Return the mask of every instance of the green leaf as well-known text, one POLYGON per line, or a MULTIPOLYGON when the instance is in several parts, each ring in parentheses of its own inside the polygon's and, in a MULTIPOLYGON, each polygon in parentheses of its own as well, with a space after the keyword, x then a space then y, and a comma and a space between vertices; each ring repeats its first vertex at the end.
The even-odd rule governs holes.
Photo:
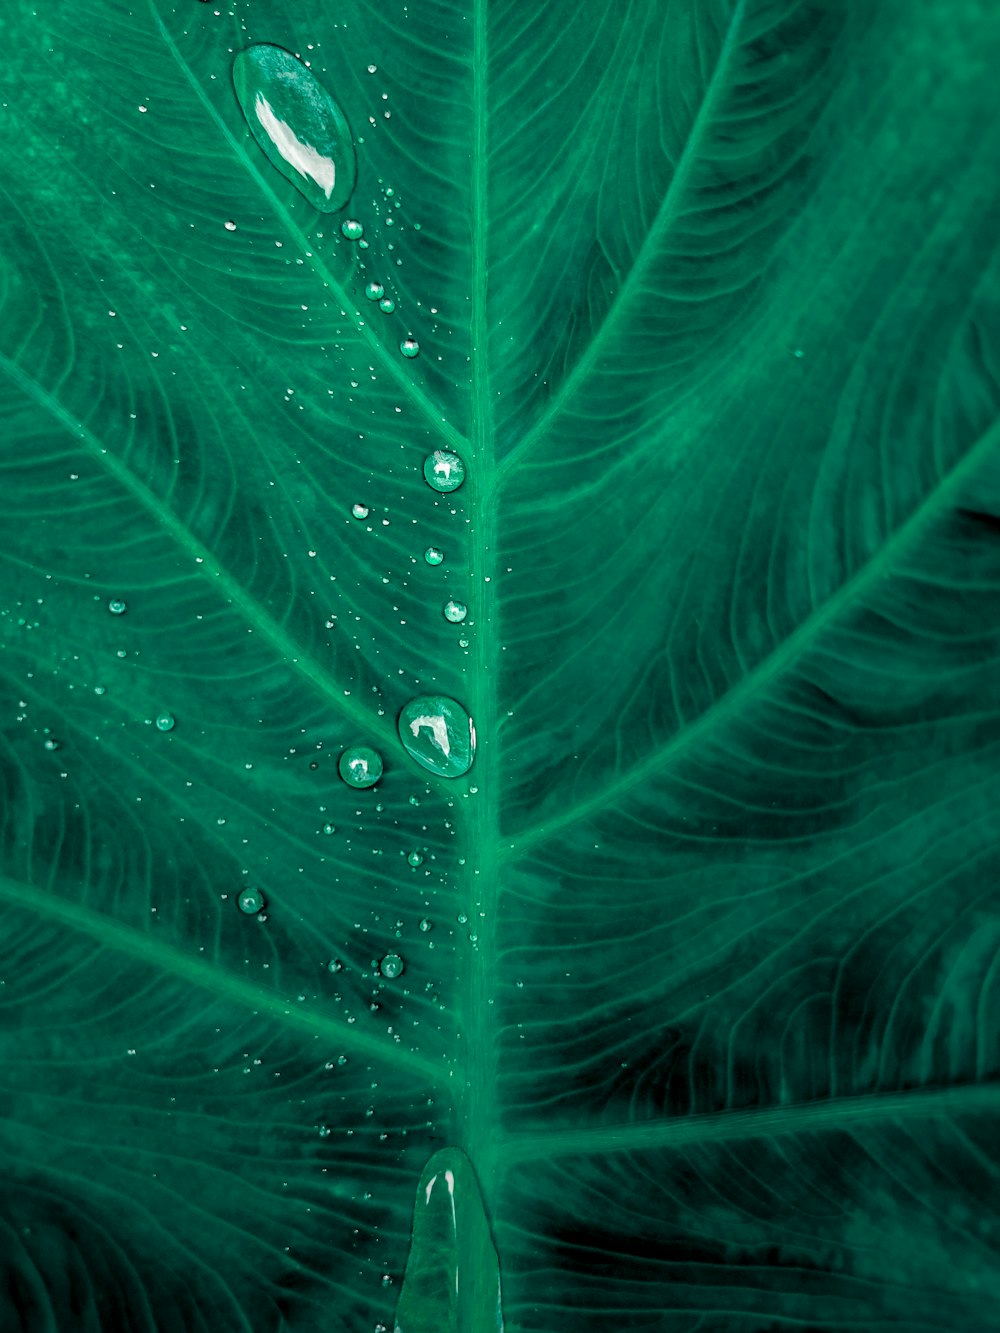
POLYGON ((2 814, 0 993, 2 1320, 14 1333, 352 1333, 372 1329, 603 1333, 934 1332, 993 1328, 998 1291, 1000 920, 996 795, 1000 739, 1000 122, 995 89, 1000 17, 978 0, 650 0, 532 5, 502 0, 319 4, 81 1, 28 9, 7 1, 0 321, 2 814), (233 86, 234 59, 256 42, 308 61, 331 155, 356 149, 357 183, 345 209, 322 213, 251 134, 233 86), (344 782, 354 747, 378 751, 385 771, 371 788, 344 782), (459 488, 431 486, 449 453, 467 469, 459 488), (425 1194, 437 1170, 452 1171, 453 1195, 425 1194))

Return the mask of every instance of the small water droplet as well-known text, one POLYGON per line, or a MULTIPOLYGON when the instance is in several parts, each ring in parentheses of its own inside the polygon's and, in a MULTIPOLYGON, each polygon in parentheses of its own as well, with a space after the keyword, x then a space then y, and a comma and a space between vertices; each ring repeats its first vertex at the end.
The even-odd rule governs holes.
POLYGON ((391 953, 384 956, 379 963, 379 970, 381 975, 389 979, 394 979, 400 976, 404 969, 404 962, 400 955, 395 953, 391 953))
POLYGON ((357 504, 352 505, 352 516, 357 519, 361 520, 366 519, 369 515, 369 508, 361 504, 357 504))
POLYGON ((237 228, 235 221, 231 220, 227 220, 224 224, 225 229, 230 232, 234 232, 237 228))
POLYGON ((61 749, 61 741, 51 737, 44 741, 44 749, 47 751, 55 751, 61 749))
POLYGON ((433 923, 427 918, 423 918, 419 923, 419 927, 420 931, 425 933, 429 932, 432 928, 433 923))
POLYGON ((382 284, 373 280, 367 283, 365 290, 365 294, 368 299, 374 301, 380 300, 384 294, 384 288, 382 284))
POLYGON ((112 614, 119 615, 124 614, 127 610, 127 604, 123 598, 115 597, 108 601, 108 609, 112 614))
POLYGON ((322 830, 325 835, 333 835, 336 831, 334 824, 328 822, 323 824, 322 830))
POLYGON ((418 806, 421 804, 420 799, 417 795, 411 795, 408 799, 409 804, 412 806, 418 806))
POLYGON ((348 1062, 348 1056, 341 1054, 337 1059, 337 1065, 341 1067, 345 1066, 348 1062))
POLYGON ((402 340, 400 344, 400 350, 404 357, 413 358, 419 354, 420 349, 419 344, 415 339, 409 337, 402 340))
POLYGON ((464 637, 460 637, 458 641, 458 646, 464 649, 469 647, 470 642, 468 638, 464 637))
POLYGON ((244 913, 250 915, 255 915, 261 912, 265 905, 265 899, 263 894, 259 889, 248 887, 239 892, 237 903, 240 910, 244 913))
POLYGON ((330 973, 337 973, 343 970, 343 965, 342 961, 336 958, 332 958, 327 964, 327 968, 330 973))
POLYGON ((465 604, 450 599, 444 606, 443 611, 444 617, 451 623, 459 623, 465 620, 467 613, 467 608, 465 604))
POLYGON ((462 776, 471 768, 475 751, 475 729, 471 717, 457 701, 443 696, 420 696, 407 703, 399 715, 398 730, 405 749, 421 766, 438 775, 451 778, 462 776))
POLYGON ((341 754, 338 765, 340 775, 347 785, 357 788, 369 788, 379 781, 383 771, 383 761, 378 752, 367 746, 355 746, 346 750, 341 754))
POLYGON ((425 458, 423 466, 424 478, 432 488, 443 493, 454 491, 461 485, 465 477, 465 465, 460 456, 450 451, 436 450, 425 458))
POLYGON ((324 1138, 329 1137, 333 1131, 328 1126, 324 1125, 320 1125, 318 1128, 319 1137, 324 1138))
POLYGON ((233 79, 238 101, 254 138, 274 167, 320 212, 333 213, 346 205, 354 189, 357 171, 355 147, 350 127, 341 108, 307 66, 282 47, 257 42, 236 55, 233 68, 233 79))
POLYGON ((383 297, 379 302, 380 309, 385 313, 392 313, 395 309, 395 303, 393 299, 389 297, 383 297))
POLYGON ((424 553, 424 558, 427 564, 433 566, 440 565, 444 559, 444 552, 437 548, 432 546, 427 548, 424 553))
POLYGON ((359 240, 363 235, 363 224, 359 221, 355 219, 348 219, 343 222, 341 226, 341 231, 345 238, 352 240, 359 240))
POLYGON ((411 851, 407 857, 408 864, 412 867, 419 867, 423 862, 424 858, 423 854, 418 851, 411 851))
POLYGON ((174 717, 171 713, 164 711, 157 716, 155 722, 156 728, 162 732, 169 732, 175 727, 176 721, 174 717))

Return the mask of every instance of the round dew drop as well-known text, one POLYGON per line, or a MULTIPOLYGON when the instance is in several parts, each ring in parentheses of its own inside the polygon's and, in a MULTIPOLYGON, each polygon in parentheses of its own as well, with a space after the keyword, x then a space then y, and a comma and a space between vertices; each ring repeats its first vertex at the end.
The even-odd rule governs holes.
POLYGON ((351 130, 343 111, 313 73, 289 51, 269 43, 255 43, 237 54, 233 68, 233 80, 238 101, 254 138, 273 166, 319 211, 332 214, 347 205, 355 186, 357 174, 356 153, 351 130))
POLYGON ((392 313, 395 309, 395 303, 393 299, 388 297, 383 297, 379 302, 380 309, 385 313, 392 313))
POLYGON ((450 599, 445 605, 443 609, 443 616, 451 623, 460 623, 465 620, 467 613, 467 609, 466 605, 450 599))
POLYGON ((412 867, 419 867, 423 862, 424 858, 423 854, 417 851, 413 851, 408 854, 407 859, 408 864, 412 867))
POLYGON ((331 973, 339 973, 343 968, 343 964, 340 959, 334 958, 327 963, 327 970, 331 973))
POLYGON ((108 601, 108 609, 112 614, 119 615, 124 614, 127 610, 127 604, 123 598, 115 597, 108 601))
POLYGON ((341 231, 344 237, 350 240, 359 240, 363 235, 363 226, 361 222, 355 219, 348 219, 343 222, 341 226, 341 231))
POLYGON ((460 456, 452 452, 444 450, 436 450, 425 458, 423 466, 424 478, 432 488, 443 493, 451 492, 460 487, 465 477, 465 465, 460 456))
POLYGON ((420 765, 436 775, 451 778, 460 777, 470 770, 474 759, 476 738, 473 721, 461 704, 446 696, 419 696, 405 705, 398 718, 398 729, 401 741, 408 754, 420 765))
POLYGON ((354 518, 360 520, 366 519, 369 515, 369 507, 357 503, 352 506, 351 514, 354 518))
POLYGON ((322 831, 326 835, 333 835, 336 831, 334 824, 328 822, 323 825, 322 831))
POLYGON ((419 923, 419 928, 421 932, 428 933, 432 928, 432 922, 427 918, 423 918, 419 923))
POLYGON ((394 953, 390 953, 383 957, 379 964, 379 970, 381 975, 389 979, 394 979, 400 976, 404 969, 404 962, 400 955, 394 953))
POLYGON ((376 281, 371 281, 366 284, 365 293, 366 297, 372 301, 379 301, 384 295, 384 288, 382 284, 376 281))
POLYGON ((264 909, 265 901, 263 893, 258 889, 248 887, 243 889, 238 896, 237 903, 240 910, 244 913, 250 915, 257 915, 264 909))
POLYGON ((414 338, 406 338, 400 342, 400 350, 403 356, 409 358, 413 358, 417 356, 420 350, 419 344, 414 338))
POLYGON ((441 564, 444 559, 444 553, 439 549, 432 546, 427 548, 424 553, 424 558, 426 563, 431 566, 436 566, 441 564))
POLYGON ((355 746, 346 750, 341 754, 338 764, 338 769, 341 777, 347 785, 356 788, 367 788, 376 784, 383 774, 383 761, 378 752, 367 746, 355 746))
POLYGON ((168 732, 174 729, 175 723, 175 718, 170 712, 162 712, 156 717, 155 724, 158 730, 162 732, 168 732))

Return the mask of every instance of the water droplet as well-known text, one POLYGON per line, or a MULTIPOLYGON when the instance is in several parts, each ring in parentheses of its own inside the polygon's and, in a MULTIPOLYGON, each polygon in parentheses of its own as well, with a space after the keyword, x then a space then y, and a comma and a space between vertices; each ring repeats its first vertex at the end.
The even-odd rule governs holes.
POLYGON ((354 189, 357 171, 355 149, 351 129, 341 108, 306 65, 288 51, 273 44, 257 43, 240 52, 234 61, 233 77, 237 98, 254 138, 274 167, 319 211, 331 214, 346 205, 354 189))
POLYGON ((400 350, 404 357, 413 358, 417 356, 420 350, 419 343, 414 339, 409 337, 402 340, 400 344, 400 350))
POLYGON ((357 519, 361 520, 366 519, 369 515, 369 507, 357 503, 352 506, 352 516, 357 519))
POLYGON ((345 1066, 348 1062, 348 1056, 341 1054, 337 1059, 337 1065, 341 1067, 345 1066))
POLYGON ((429 932, 432 928, 433 923, 427 918, 423 918, 419 923, 419 929, 425 933, 429 932))
POLYGON ((383 297, 379 302, 380 309, 385 313, 392 313, 395 309, 395 303, 393 299, 388 297, 383 297))
POLYGON ((411 795, 408 799, 409 804, 412 806, 418 806, 421 804, 420 799, 417 795, 411 795))
POLYGON ((327 964, 327 968, 330 973, 337 973, 344 969, 342 961, 336 958, 332 958, 327 964))
POLYGON ((444 606, 443 611, 444 617, 451 623, 459 623, 465 620, 467 613, 467 608, 465 604, 450 599, 444 606))
POLYGON ((119 615, 124 614, 127 610, 127 604, 123 598, 115 597, 108 601, 108 609, 112 614, 119 615))
POLYGON ((341 226, 341 231, 345 238, 352 240, 359 240, 363 235, 363 226, 361 222, 355 219, 348 219, 343 222, 341 226))
POLYGON ((156 728, 162 732, 169 732, 175 727, 175 719, 173 715, 168 712, 164 711, 157 716, 155 722, 156 728))
POLYGON ((259 889, 247 887, 239 893, 237 903, 240 910, 246 914, 253 915, 260 913, 265 905, 265 899, 263 894, 259 889))
POLYGON ((400 955, 395 953, 391 953, 384 956, 379 963, 379 970, 381 975, 389 979, 394 979, 400 976, 404 969, 404 962, 400 955))
POLYGON ((47 751, 55 751, 61 748, 61 741, 51 737, 44 741, 44 749, 47 751))
POLYGON ((325 835, 333 835, 336 831, 334 824, 328 822, 323 824, 322 830, 325 835))
POLYGON ((443 696, 420 696, 406 704, 399 716, 398 729, 404 748, 422 766, 437 775, 452 778, 462 776, 471 768, 475 751, 475 729, 471 718, 462 706, 454 700, 443 696))
POLYGON ((413 851, 408 854, 407 858, 408 864, 412 867, 419 867, 423 862, 424 858, 423 854, 418 851, 413 851))
POLYGON ((338 765, 340 775, 347 785, 357 788, 367 788, 377 783, 383 772, 383 762, 381 756, 373 748, 362 746, 355 746, 346 750, 341 754, 338 765))
POLYGON ((368 299, 374 301, 380 300, 384 294, 384 288, 382 284, 374 280, 368 282, 365 289, 365 294, 368 299))
POLYGON ((446 450, 436 450, 425 458, 423 466, 424 477, 431 487, 440 492, 451 492, 460 487, 465 477, 465 465, 459 455, 446 450))
POLYGON ((444 559, 444 553, 439 548, 429 547, 424 551, 424 558, 427 564, 433 566, 440 565, 444 559))
POLYGON ((234 232, 237 228, 236 223, 232 220, 227 220, 224 224, 225 229, 230 232, 234 232))

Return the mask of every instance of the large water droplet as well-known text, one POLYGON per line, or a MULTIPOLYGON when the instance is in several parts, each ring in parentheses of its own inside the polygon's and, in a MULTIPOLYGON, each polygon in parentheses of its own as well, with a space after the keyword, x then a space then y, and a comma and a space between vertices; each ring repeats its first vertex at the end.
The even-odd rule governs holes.
POLYGON ((378 301, 384 296, 384 288, 382 284, 373 280, 367 283, 365 290, 366 297, 370 300, 374 301, 378 301))
POLYGON ((127 604, 123 598, 115 597, 108 601, 108 609, 112 614, 119 615, 124 614, 127 610, 127 604))
POLYGON ((400 976, 404 969, 404 962, 400 955, 395 953, 389 953, 380 960, 379 968, 380 974, 389 979, 394 979, 400 976))
POLYGON ((423 854, 416 850, 410 852, 407 857, 408 864, 412 867, 419 867, 423 862, 424 858, 423 854))
POLYGON ((465 620, 467 613, 467 609, 466 605, 454 600, 449 600, 444 606, 443 611, 444 617, 451 623, 459 623, 465 620))
POLYGON ((450 451, 437 450, 425 457, 423 469, 425 479, 432 488, 440 492, 452 492, 461 485, 465 477, 465 465, 460 456, 450 451))
POLYGON ((273 44, 257 43, 236 55, 232 75, 237 97, 254 138, 274 166, 321 212, 330 213, 341 209, 349 200, 356 182, 356 155, 351 131, 343 111, 311 71, 289 51, 273 44))
POLYGON ((420 350, 419 344, 414 338, 406 338, 401 341, 400 346, 400 350, 404 357, 413 358, 417 356, 420 350))
POLYGON ((398 721, 399 734, 405 749, 422 766, 437 775, 452 778, 462 776, 471 768, 475 751, 475 729, 472 719, 462 706, 454 700, 443 696, 422 696, 412 700, 403 708, 398 721))
POLYGON ((346 750, 341 754, 338 764, 340 776, 349 786, 357 788, 367 788, 377 783, 383 772, 383 762, 379 753, 370 747, 355 746, 346 750))
POLYGON ((248 887, 239 892, 237 903, 240 910, 245 913, 251 915, 259 914, 265 906, 265 899, 263 894, 259 889, 248 887))
POLYGON ((363 224, 359 221, 355 219, 348 219, 343 222, 341 226, 341 232, 348 240, 359 240, 363 235, 363 224))
POLYGON ((388 297, 383 297, 379 302, 380 309, 385 313, 392 313, 395 309, 395 303, 393 299, 388 297))
POLYGON ((175 718, 171 713, 164 711, 157 716, 155 722, 156 727, 162 732, 169 732, 175 727, 175 718))
POLYGON ((370 512, 368 507, 359 503, 352 504, 352 516, 357 519, 362 520, 367 518, 370 512))
POLYGON ((424 553, 424 558, 427 564, 433 566, 440 565, 444 559, 444 553, 440 549, 433 547, 428 547, 424 553))

